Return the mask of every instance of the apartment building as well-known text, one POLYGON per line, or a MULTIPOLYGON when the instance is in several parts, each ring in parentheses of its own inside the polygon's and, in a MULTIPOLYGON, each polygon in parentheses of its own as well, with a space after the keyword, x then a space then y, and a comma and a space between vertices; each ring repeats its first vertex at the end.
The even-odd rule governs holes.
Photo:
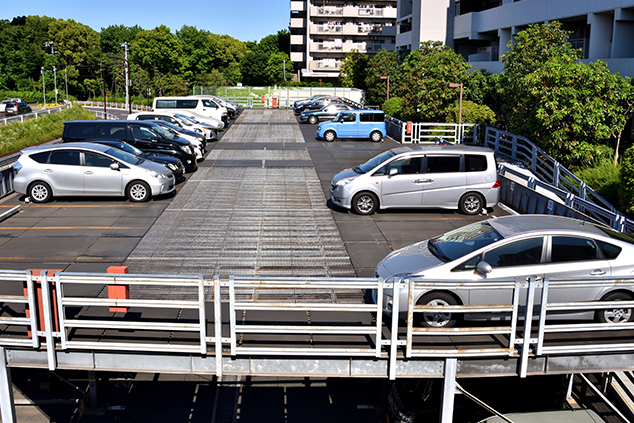
POLYGON ((388 50, 395 50, 397 6, 397 0, 291 0, 291 16, 290 23, 291 45, 290 58, 294 63, 299 81, 314 81, 335 82, 339 75, 342 60, 346 53, 354 50, 372 55, 384 48, 388 50))
POLYGON ((467 59, 471 67, 495 73, 502 72, 503 66, 499 59, 508 49, 507 44, 515 34, 534 23, 546 23, 556 20, 562 22, 564 30, 571 31, 570 41, 576 48, 580 48, 585 62, 601 59, 607 62, 610 69, 625 76, 634 76, 634 0, 403 0, 399 0, 397 49, 408 50, 416 48, 418 41, 438 39, 438 35, 430 34, 434 23, 447 22, 447 33, 451 34, 446 43, 467 59), (455 4, 447 6, 448 1, 455 4))

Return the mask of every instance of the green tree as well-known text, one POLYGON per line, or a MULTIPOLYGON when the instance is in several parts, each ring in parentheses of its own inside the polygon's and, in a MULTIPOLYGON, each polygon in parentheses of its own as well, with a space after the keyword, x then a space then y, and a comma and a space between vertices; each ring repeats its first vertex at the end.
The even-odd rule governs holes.
POLYGON ((181 45, 176 35, 172 34, 169 28, 164 25, 162 25, 150 30, 145 30, 138 33, 133 42, 131 47, 132 59, 144 69, 153 77, 160 77, 172 73, 176 70, 180 69, 181 45))
MULTIPOLYGON (((462 103, 462 112, 461 121, 464 123, 471 123, 491 125, 496 122, 496 115, 487 105, 480 105, 471 101, 467 100, 462 103)), ((448 122, 458 123, 459 120, 460 108, 459 102, 455 102, 449 110, 446 120, 448 122)))
POLYGON ((460 55, 439 41, 429 41, 421 43, 419 48, 410 53, 405 59, 402 69, 402 75, 396 87, 395 94, 403 98, 403 115, 409 120, 428 122, 444 122, 451 106, 457 99, 458 91, 449 87, 449 83, 465 83, 468 78, 467 71, 470 67, 460 55))
POLYGON ((592 165, 612 156, 613 150, 608 146, 609 142, 620 139, 620 134, 631 112, 634 93, 630 79, 611 73, 604 61, 597 61, 587 65, 578 62, 581 53, 573 48, 566 41, 568 34, 557 21, 546 25, 533 25, 518 34, 509 52, 502 57, 505 67, 503 97, 508 124, 511 131, 525 136, 538 144, 552 156, 567 166, 575 167, 592 165))
POLYGON ((394 87, 398 85, 398 81, 400 77, 399 53, 394 51, 389 51, 382 49, 374 56, 369 60, 365 72, 365 78, 364 85, 367 87, 366 96, 368 104, 383 104, 387 99, 387 87, 388 79, 381 79, 386 76, 389 77, 390 89, 394 93, 394 87))
POLYGON ((108 54, 120 55, 122 48, 120 45, 125 42, 131 43, 139 32, 143 31, 143 29, 137 25, 131 27, 127 27, 123 25, 111 25, 106 28, 102 28, 100 34, 100 43, 102 52, 107 55, 108 54))
POLYGON ((365 70, 368 63, 368 57, 367 55, 356 50, 351 51, 346 53, 344 58, 342 61, 340 69, 339 80, 343 87, 352 87, 360 89, 365 89, 365 70))
POLYGON ((242 76, 242 82, 247 85, 269 85, 271 81, 268 73, 267 72, 268 59, 267 55, 261 52, 250 52, 245 55, 240 63, 240 69, 242 76))
POLYGON ((266 71, 271 81, 277 84, 292 80, 293 76, 293 64, 287 54, 282 52, 278 52, 271 55, 267 63, 266 71))
POLYGON ((209 31, 199 30, 191 26, 183 26, 176 34, 180 42, 181 60, 181 69, 186 79, 194 79, 196 75, 202 72, 208 72, 214 68, 214 58, 216 46, 213 40, 209 35, 209 31))

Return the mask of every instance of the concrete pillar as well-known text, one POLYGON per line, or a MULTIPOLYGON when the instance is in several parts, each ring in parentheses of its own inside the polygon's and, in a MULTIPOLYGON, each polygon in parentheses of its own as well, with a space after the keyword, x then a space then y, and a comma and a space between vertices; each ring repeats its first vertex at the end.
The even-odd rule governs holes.
POLYGON ((505 54, 510 50, 507 45, 512 38, 512 28, 503 28, 498 30, 499 44, 499 55, 500 57, 505 54))
POLYGON ((16 423, 15 409, 10 368, 7 367, 6 362, 5 349, 0 346, 0 416, 3 423, 16 423))
POLYGON ((629 58, 634 57, 634 43, 631 42, 634 38, 634 12, 629 10, 619 8, 615 10, 614 26, 611 57, 614 58, 629 58))
POLYGON ((606 14, 590 13, 588 16, 588 23, 590 26, 590 35, 588 53, 587 57, 591 60, 604 59, 610 58, 611 49, 610 46, 613 29, 613 14, 606 14))

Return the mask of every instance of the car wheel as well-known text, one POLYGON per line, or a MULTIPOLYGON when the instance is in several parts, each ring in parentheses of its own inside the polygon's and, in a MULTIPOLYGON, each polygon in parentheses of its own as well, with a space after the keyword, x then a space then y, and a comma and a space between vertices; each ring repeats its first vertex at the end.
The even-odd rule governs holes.
POLYGON ((376 210, 378 206, 378 200, 376 196, 372 193, 367 192, 363 192, 355 195, 352 200, 352 207, 354 212, 361 215, 369 215, 373 214, 376 210))
POLYGON ((308 120, 310 124, 314 124, 318 123, 319 119, 318 120, 317 116, 311 115, 308 119, 308 120))
POLYGON ((373 131, 370 135, 370 140, 373 142, 381 142, 383 137, 382 138, 382 134, 378 131, 373 131))
POLYGON ((324 137, 325 141, 329 142, 333 142, 336 138, 336 135, 334 131, 327 131, 324 135, 324 137))
MULTIPOLYGON (((633 310, 622 308, 614 307, 609 309, 597 310, 595 318, 600 323, 610 323, 614 324, 631 322, 633 317, 633 310)), ((617 292, 605 296, 601 301, 620 301, 618 300, 630 301, 634 298, 626 293, 617 292)))
MULTIPOLYGON (((420 326, 432 328, 449 328, 454 326, 457 320, 455 313, 439 311, 435 312, 417 313, 413 316, 420 326)), ((426 294, 417 301, 416 305, 445 306, 457 305, 456 301, 450 294, 440 292, 426 294)))
POLYGON ((460 200, 459 205, 460 210, 465 214, 470 215, 474 215, 479 214, 482 210, 484 205, 484 201, 481 195, 477 193, 468 193, 463 196, 460 200))
POLYGON ((149 186, 145 182, 139 181, 134 181, 128 185, 126 190, 126 194, 129 200, 133 202, 144 202, 150 200, 151 192, 149 186))
POLYGON ((52 196, 52 192, 50 186, 44 182, 39 181, 33 183, 29 186, 28 193, 29 196, 34 203, 44 203, 50 200, 52 196))

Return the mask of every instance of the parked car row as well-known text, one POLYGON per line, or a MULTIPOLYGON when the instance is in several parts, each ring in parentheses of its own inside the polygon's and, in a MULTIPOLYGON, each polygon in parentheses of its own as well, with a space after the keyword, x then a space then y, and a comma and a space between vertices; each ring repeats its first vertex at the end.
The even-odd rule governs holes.
POLYGON ((4 100, 0 104, 0 114, 3 114, 7 116, 28 113, 32 111, 31 107, 22 99, 18 98, 13 98, 4 100))

